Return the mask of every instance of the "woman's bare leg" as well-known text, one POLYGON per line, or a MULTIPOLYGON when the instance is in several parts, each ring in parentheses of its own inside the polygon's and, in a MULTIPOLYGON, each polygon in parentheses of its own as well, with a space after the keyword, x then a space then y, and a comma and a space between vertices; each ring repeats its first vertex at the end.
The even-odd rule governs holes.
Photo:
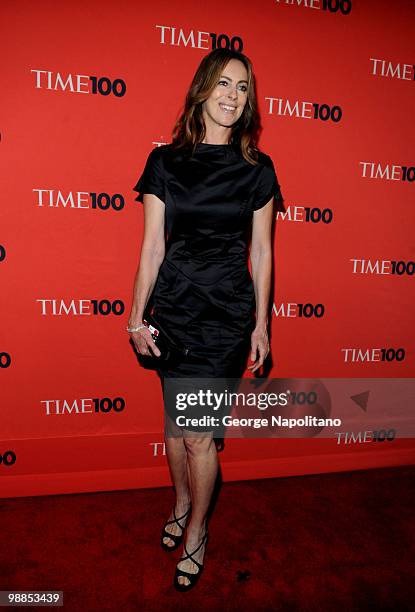
MULTIPOLYGON (((192 431, 188 436, 184 436, 183 440, 187 455, 188 474, 192 500, 192 514, 186 530, 186 548, 190 553, 198 547, 206 530, 205 520, 212 495, 218 471, 218 459, 216 447, 212 434, 195 435, 192 431)), ((198 568, 189 558, 178 563, 178 568, 191 573, 198 573, 198 568)), ((204 545, 194 554, 194 559, 200 563, 203 563, 205 545, 204 545)), ((179 577, 179 583, 187 585, 190 581, 185 577, 179 577)), ((186 554, 183 548, 183 557, 186 554)))
MULTIPOLYGON (((167 458, 172 479, 176 493, 176 501, 175 505, 176 517, 182 516, 188 509, 191 498, 188 475, 187 458, 187 453, 183 438, 183 434, 166 414, 165 417, 168 421, 166 425, 165 436, 165 445, 167 458)), ((183 532, 175 522, 166 527, 166 531, 175 535, 179 535, 183 532)), ((163 542, 169 546, 173 546, 175 544, 171 538, 164 537, 163 542)), ((178 522, 185 527, 188 516, 178 522)), ((173 509, 168 519, 169 521, 174 519, 173 509)))

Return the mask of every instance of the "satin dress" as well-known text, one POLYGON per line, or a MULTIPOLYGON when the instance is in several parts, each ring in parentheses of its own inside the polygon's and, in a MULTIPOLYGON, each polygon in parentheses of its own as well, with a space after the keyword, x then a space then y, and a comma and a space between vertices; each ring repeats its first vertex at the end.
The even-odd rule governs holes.
MULTIPOLYGON (((153 291, 154 314, 178 340, 191 349, 188 357, 160 362, 159 373, 161 377, 228 378, 240 378, 245 370, 251 346, 251 334, 255 326, 255 295, 253 283, 248 267, 248 247, 251 235, 253 214, 274 197, 274 204, 283 199, 272 159, 263 152, 259 152, 258 165, 247 163, 236 145, 220 145, 199 143, 193 156, 172 149, 170 144, 157 147, 150 152, 144 170, 133 189, 139 193, 135 201, 143 202, 144 193, 156 194, 164 203, 166 216, 166 251, 153 291)), ((171 418, 176 415, 168 411, 171 418)))

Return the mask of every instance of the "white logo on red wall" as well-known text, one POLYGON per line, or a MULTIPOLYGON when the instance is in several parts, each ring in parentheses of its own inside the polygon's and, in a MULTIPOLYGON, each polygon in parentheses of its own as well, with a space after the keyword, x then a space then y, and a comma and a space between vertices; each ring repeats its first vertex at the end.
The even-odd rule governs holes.
POLYGON ((389 61, 384 59, 370 58, 371 72, 370 74, 377 77, 381 77, 395 79, 410 81, 415 81, 415 70, 413 64, 402 63, 389 61))
POLYGON ((391 181, 405 181, 411 183, 415 181, 415 166, 402 165, 370 161, 360 161, 359 164, 360 165, 361 177, 367 179, 391 181))
POLYGON ((385 275, 408 276, 414 275, 415 271, 415 262, 411 260, 410 261, 396 260, 374 260, 362 258, 351 258, 350 261, 352 265, 352 274, 375 275, 385 275))
POLYGON ((125 310, 124 304, 121 300, 95 299, 82 298, 76 299, 40 298, 35 300, 40 304, 40 311, 42 316, 107 316, 112 315, 119 316, 123 314, 125 310))

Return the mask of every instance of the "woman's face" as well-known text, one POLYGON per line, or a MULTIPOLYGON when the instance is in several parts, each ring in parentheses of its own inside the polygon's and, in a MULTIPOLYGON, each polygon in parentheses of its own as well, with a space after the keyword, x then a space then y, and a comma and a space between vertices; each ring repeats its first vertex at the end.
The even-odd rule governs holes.
POLYGON ((203 104, 203 116, 207 127, 211 123, 225 127, 231 127, 240 117, 244 109, 247 99, 248 73, 243 63, 236 59, 231 59, 221 73, 217 83, 210 96, 203 104))

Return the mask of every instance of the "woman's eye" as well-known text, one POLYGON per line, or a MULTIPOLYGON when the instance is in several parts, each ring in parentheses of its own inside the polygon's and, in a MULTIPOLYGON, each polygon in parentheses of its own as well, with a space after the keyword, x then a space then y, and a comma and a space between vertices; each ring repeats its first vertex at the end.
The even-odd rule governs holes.
MULTIPOLYGON (((243 85, 241 87, 243 92, 246 92, 247 90, 247 86, 243 85)), ((224 84, 224 85, 228 85, 228 82, 226 81, 221 81, 220 80, 219 85, 224 84)))

